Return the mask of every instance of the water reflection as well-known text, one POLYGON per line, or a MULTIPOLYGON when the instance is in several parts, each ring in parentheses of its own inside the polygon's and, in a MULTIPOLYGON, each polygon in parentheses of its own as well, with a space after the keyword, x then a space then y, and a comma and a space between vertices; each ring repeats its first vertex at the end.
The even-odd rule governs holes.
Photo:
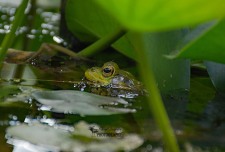
MULTIPOLYGON (((40 40, 45 39, 45 37, 51 36, 52 38, 57 34, 58 28, 58 23, 60 19, 60 14, 58 13, 48 12, 41 8, 39 8, 36 10, 37 16, 38 14, 43 21, 40 26, 34 27, 36 28, 29 29, 29 27, 25 26, 19 27, 17 31, 16 30, 16 35, 21 35, 26 34, 26 37, 29 39, 35 39, 35 38, 40 40)), ((16 0, 7 0, 9 1, 0 0, 0 23, 1 21, 0 28, 0 34, 5 34, 10 32, 11 21, 12 22, 13 21, 16 10, 16 9, 20 3, 20 1, 16 0)), ((28 15, 28 18, 29 22, 36 17, 28 15)), ((53 4, 57 2, 52 3, 53 4)))
POLYGON ((35 145, 23 140, 14 139, 11 139, 7 140, 7 143, 13 145, 14 145, 13 152, 50 152, 48 151, 56 152, 60 152, 60 149, 52 147, 51 148, 35 145))

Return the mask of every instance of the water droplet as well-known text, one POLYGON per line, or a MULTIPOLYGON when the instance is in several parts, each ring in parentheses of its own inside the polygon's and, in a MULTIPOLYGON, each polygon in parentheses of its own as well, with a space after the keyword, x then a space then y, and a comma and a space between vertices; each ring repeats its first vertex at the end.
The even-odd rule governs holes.
POLYGON ((14 15, 16 11, 16 8, 10 8, 9 13, 10 16, 14 15))
POLYGON ((16 78, 12 79, 12 81, 16 83, 19 83, 23 80, 16 78))
POLYGON ((52 36, 56 35, 55 34, 55 32, 51 31, 50 34, 52 36))
POLYGON ((10 28, 10 26, 8 25, 4 25, 4 29, 7 30, 11 29, 10 28))
POLYGON ((58 43, 62 43, 64 40, 58 36, 53 36, 53 40, 58 43))
POLYGON ((50 32, 47 30, 43 29, 42 32, 42 34, 48 34, 50 32))
POLYGON ((0 29, 0 33, 3 34, 7 32, 3 29, 0 29))
POLYGON ((18 119, 17 116, 13 115, 12 118, 13 120, 17 120, 18 119))
POLYGON ((147 151, 151 151, 153 147, 151 146, 153 145, 148 144, 146 147, 146 148, 147 151))
POLYGON ((2 20, 6 20, 7 19, 7 15, 2 15, 1 18, 2 20))
POLYGON ((28 98, 27 102, 28 100, 28 104, 29 102, 31 104, 33 100, 32 98, 28 98))
POLYGON ((34 39, 35 37, 35 35, 29 34, 27 34, 27 38, 34 39))
POLYGON ((13 16, 9 18, 10 19, 8 20, 12 22, 14 20, 14 16, 13 16))
POLYGON ((115 105, 115 106, 119 104, 116 102, 112 102, 111 105, 115 105))
POLYGON ((116 128, 115 131, 115 133, 122 133, 123 131, 123 129, 121 128, 116 128))

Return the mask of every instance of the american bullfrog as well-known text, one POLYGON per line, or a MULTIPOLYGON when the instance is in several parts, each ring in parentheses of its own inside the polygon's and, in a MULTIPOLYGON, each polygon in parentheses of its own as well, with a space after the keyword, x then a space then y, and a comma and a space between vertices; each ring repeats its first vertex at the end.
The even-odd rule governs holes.
POLYGON ((93 67, 85 71, 85 77, 88 81, 88 84, 96 87, 100 87, 111 88, 119 90, 125 90, 133 92, 135 91, 136 93, 141 92, 143 88, 141 82, 140 82, 137 80, 135 78, 132 74, 126 71, 120 69, 118 65, 114 62, 110 61, 111 62, 107 62, 101 67, 93 67))

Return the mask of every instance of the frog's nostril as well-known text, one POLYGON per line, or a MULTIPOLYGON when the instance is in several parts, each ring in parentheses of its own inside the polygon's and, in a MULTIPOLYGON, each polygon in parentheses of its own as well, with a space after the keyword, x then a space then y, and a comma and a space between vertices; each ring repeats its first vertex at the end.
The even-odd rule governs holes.
POLYGON ((90 70, 91 72, 95 72, 96 71, 96 67, 92 67, 90 70))
POLYGON ((89 69, 91 72, 95 72, 98 71, 99 68, 97 67, 93 67, 89 69))

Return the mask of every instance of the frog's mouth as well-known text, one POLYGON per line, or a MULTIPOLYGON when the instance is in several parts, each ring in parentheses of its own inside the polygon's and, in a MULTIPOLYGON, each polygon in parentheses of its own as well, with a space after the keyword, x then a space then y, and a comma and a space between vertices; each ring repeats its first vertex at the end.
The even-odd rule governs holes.
POLYGON ((104 77, 101 72, 101 69, 97 67, 94 67, 85 71, 85 77, 87 80, 92 82, 95 83, 102 85, 108 85, 110 82, 110 80, 104 77))

